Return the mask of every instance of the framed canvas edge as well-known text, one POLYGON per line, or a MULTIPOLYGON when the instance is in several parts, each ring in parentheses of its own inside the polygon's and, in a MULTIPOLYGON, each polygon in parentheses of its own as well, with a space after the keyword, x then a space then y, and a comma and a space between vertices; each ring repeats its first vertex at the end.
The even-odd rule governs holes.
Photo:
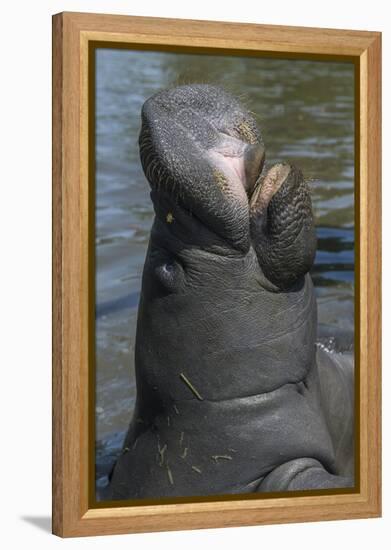
POLYGON ((89 418, 89 351, 91 344, 88 332, 89 296, 91 289, 88 261, 88 245, 92 223, 88 179, 88 54, 90 41, 123 41, 154 45, 161 44, 179 46, 194 45, 232 49, 273 52, 273 39, 267 28, 281 33, 275 50, 282 55, 302 55, 302 28, 299 41, 296 28, 228 23, 203 22, 202 28, 187 21, 86 14, 63 13, 53 16, 53 533, 60 537, 186 529, 354 518, 377 517, 381 514, 381 433, 380 404, 381 250, 381 33, 329 30, 325 40, 324 29, 304 29, 306 50, 308 54, 352 58, 359 72, 359 126, 356 130, 359 148, 360 205, 356 219, 360 229, 360 244, 355 256, 359 266, 360 310, 358 315, 360 332, 360 415, 360 489, 359 493, 252 500, 205 502, 128 507, 93 508, 89 506, 89 453, 88 440, 89 418), (231 38, 225 37, 228 25, 231 38))

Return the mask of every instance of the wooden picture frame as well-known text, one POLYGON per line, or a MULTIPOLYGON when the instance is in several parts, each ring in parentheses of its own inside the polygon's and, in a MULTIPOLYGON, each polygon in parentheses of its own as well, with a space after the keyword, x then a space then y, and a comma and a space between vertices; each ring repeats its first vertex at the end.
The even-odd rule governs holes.
POLYGON ((62 537, 311 521, 375 517, 381 515, 381 442, 380 389, 381 243, 381 33, 288 27, 73 13, 61 13, 53 17, 53 532, 62 537), (286 495, 243 499, 219 500, 133 506, 92 506, 91 495, 93 476, 90 448, 93 350, 94 342, 89 326, 94 285, 90 250, 94 228, 94 192, 90 176, 93 165, 94 144, 89 137, 91 128, 89 93, 92 75, 91 57, 94 47, 107 42, 150 49, 204 48, 211 51, 239 52, 243 55, 258 55, 312 59, 344 59, 356 65, 356 182, 357 188, 356 229, 359 233, 356 249, 356 292, 359 296, 356 321, 358 383, 356 387, 358 435, 356 446, 359 481, 354 491, 337 491, 332 494, 286 495))

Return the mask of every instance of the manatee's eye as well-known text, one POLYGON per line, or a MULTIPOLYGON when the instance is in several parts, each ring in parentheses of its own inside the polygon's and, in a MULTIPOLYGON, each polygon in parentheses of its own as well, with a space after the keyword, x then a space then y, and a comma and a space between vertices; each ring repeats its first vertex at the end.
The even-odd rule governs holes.
POLYGON ((180 288, 183 281, 184 276, 182 267, 179 263, 174 260, 166 260, 168 261, 159 264, 155 269, 155 274, 157 279, 164 288, 170 292, 177 292, 180 288))
POLYGON ((175 269, 173 264, 171 263, 167 263, 162 266, 163 271, 169 274, 172 273, 175 269))

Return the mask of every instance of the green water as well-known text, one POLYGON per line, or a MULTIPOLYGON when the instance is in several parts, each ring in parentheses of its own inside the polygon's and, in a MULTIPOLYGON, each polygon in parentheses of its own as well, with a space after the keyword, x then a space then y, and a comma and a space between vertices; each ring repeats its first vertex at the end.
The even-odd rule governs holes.
POLYGON ((97 462, 105 462, 105 456, 121 444, 122 433, 128 426, 135 398, 134 361, 135 325, 142 269, 153 216, 148 187, 140 165, 137 140, 140 127, 140 112, 143 102, 158 90, 177 84, 199 82, 219 84, 240 98, 256 118, 264 137, 268 164, 289 160, 299 166, 310 183, 318 234, 318 250, 312 275, 318 296, 319 322, 336 332, 353 332, 354 208, 354 69, 351 64, 307 61, 209 56, 103 49, 97 51, 96 110, 96 297, 97 308, 96 335, 97 380, 96 399, 97 462))

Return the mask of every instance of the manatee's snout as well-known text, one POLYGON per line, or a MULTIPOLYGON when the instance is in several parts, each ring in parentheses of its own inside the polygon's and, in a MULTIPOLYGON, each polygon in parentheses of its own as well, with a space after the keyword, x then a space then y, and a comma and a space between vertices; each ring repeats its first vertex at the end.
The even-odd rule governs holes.
POLYGON ((241 192, 242 188, 250 195, 262 170, 265 155, 265 151, 259 131, 252 116, 232 97, 222 90, 212 86, 202 85, 190 85, 162 91, 146 101, 142 110, 142 127, 140 135, 140 154, 145 173, 152 187, 158 185, 165 179, 167 189, 172 191, 179 186, 184 191, 187 186, 191 186, 195 194, 201 183, 200 179, 221 172, 221 178, 211 178, 210 183, 219 185, 224 178, 225 186, 223 192, 229 189, 240 199, 245 197, 241 192), (188 166, 190 158, 195 160, 192 167, 188 166), (192 175, 191 181, 186 177, 192 175))
POLYGON ((220 88, 208 85, 193 84, 162 91, 147 100, 142 108, 142 125, 139 140, 141 163, 157 201, 162 192, 175 203, 196 216, 208 228, 233 247, 242 252, 248 250, 250 244, 249 225, 249 197, 262 170, 265 154, 262 139, 253 117, 236 99, 220 88))
POLYGON ((220 88, 208 85, 193 84, 162 91, 146 101, 142 110, 142 125, 139 141, 142 166, 153 191, 155 209, 162 219, 172 219, 172 213, 160 204, 174 204, 192 215, 230 247, 243 253, 248 251, 252 241, 262 269, 267 278, 281 289, 290 286, 310 269, 314 258, 316 242, 309 190, 300 171, 290 165, 280 164, 271 168, 265 176, 261 176, 265 158, 265 151, 261 135, 253 117, 236 99, 220 88))

